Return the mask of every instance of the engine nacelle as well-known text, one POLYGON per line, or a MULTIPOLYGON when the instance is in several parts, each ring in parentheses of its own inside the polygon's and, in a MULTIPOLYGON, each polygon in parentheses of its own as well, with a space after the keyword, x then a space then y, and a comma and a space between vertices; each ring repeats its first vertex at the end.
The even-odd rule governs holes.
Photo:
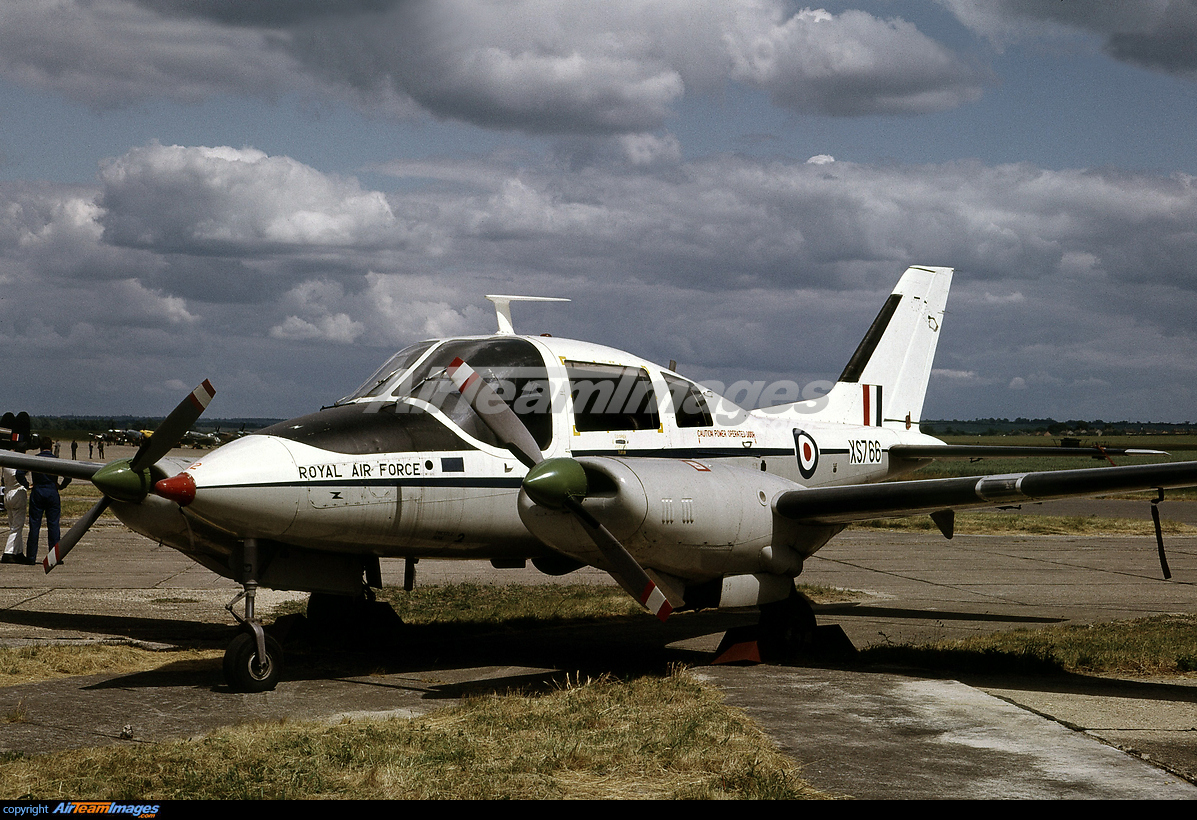
MULTIPOLYGON (((792 481, 758 470, 725 464, 720 461, 605 457, 578 458, 587 473, 588 492, 584 505, 642 565, 692 581, 707 580, 726 575, 764 572, 794 577, 801 571, 802 555, 793 548, 788 526, 776 527, 772 503, 777 494, 800 488, 792 481), (788 530, 783 540, 774 535, 778 529, 788 530)), ((572 513, 539 507, 522 491, 519 500, 519 515, 529 531, 556 550, 593 566, 606 567, 603 557, 572 513)))

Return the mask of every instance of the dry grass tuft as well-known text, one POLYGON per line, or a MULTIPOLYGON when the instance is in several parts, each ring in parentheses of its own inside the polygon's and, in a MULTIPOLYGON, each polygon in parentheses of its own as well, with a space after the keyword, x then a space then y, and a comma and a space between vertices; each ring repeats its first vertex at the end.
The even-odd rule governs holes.
POLYGON ((537 799, 648 798, 673 799, 745 798, 758 799, 826 797, 802 781, 796 764, 781 754, 745 715, 724 705, 719 691, 701 684, 682 669, 662 678, 571 680, 547 694, 488 695, 466 699, 458 706, 412 720, 358 721, 334 725, 274 724, 236 727, 201 739, 150 746, 109 747, 0 762, 0 798, 48 799, 84 795, 109 799, 213 799, 412 798, 537 799))
POLYGON ((23 683, 110 672, 130 673, 155 669, 168 663, 184 660, 197 660, 221 657, 222 652, 215 650, 185 650, 166 652, 155 652, 127 645, 99 645, 61 646, 47 645, 0 648, 0 686, 11 686, 23 683))
POLYGON ((957 673, 1030 673, 1051 674, 1068 673, 1127 674, 1145 676, 1173 675, 1197 672, 1197 614, 1170 614, 1135 620, 1106 623, 1057 625, 1034 629, 1022 629, 955 640, 943 640, 921 645, 883 645, 867 647, 861 654, 861 661, 895 663, 950 670, 957 673))

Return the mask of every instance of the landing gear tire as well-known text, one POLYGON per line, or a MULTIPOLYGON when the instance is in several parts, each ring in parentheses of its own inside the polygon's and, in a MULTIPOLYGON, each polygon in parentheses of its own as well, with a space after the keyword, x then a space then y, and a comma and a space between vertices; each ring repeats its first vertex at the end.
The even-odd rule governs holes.
POLYGON ((770 660, 785 659, 813 648, 817 626, 813 608, 806 597, 794 588, 787 599, 760 606, 759 643, 763 659, 770 660))
POLYGON ((327 645, 338 648, 371 649, 398 645, 401 640, 404 624, 389 603, 375 600, 373 591, 367 588, 364 594, 357 596, 311 593, 307 607, 306 622, 308 638, 316 645, 327 645))
POLYGON ((283 657, 282 649, 278 641, 269 635, 265 636, 266 655, 264 662, 259 660, 256 640, 253 634, 242 632, 233 639, 226 651, 223 662, 224 679, 233 691, 254 693, 273 690, 278 682, 282 671, 283 657))

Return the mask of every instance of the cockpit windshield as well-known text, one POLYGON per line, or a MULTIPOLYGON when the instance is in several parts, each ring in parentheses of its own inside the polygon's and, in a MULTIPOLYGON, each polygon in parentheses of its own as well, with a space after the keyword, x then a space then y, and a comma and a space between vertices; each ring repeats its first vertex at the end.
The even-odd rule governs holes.
MULTIPOLYGON (((339 401, 338 405, 365 399, 388 402, 409 397, 431 405, 442 412, 456 425, 475 439, 498 446, 498 441, 456 389, 447 373, 447 366, 459 356, 485 379, 498 394, 520 417, 542 449, 547 449, 552 439, 551 401, 546 368, 541 354, 530 342, 516 338, 453 340, 441 343, 429 341, 410 346, 396 354, 351 395, 339 401)), ((403 412, 423 412, 418 403, 415 407, 403 402, 403 412)))
POLYGON ((394 355, 384 364, 354 392, 336 402, 338 406, 358 399, 376 396, 383 392, 386 385, 395 377, 412 366, 435 342, 425 341, 405 348, 394 355))

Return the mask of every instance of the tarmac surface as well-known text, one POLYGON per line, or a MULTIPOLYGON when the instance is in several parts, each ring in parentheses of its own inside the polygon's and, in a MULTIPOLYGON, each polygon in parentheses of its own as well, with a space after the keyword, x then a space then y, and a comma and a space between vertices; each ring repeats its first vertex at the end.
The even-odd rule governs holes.
MULTIPOLYGON (((750 714, 785 752, 803 764, 805 777, 818 788, 860 798, 1197 798, 1197 678, 1134 680, 1071 676, 948 679, 921 671, 829 663, 741 666, 709 666, 724 630, 753 621, 750 616, 707 612, 678 614, 663 626, 647 615, 602 626, 570 626, 453 637, 408 628, 397 647, 367 653, 291 653, 279 688, 259 695, 231 694, 222 681, 219 660, 173 662, 154 672, 73 678, 0 689, 0 715, 19 717, 0 723, 0 751, 44 752, 114 743, 146 743, 200 735, 222 726, 250 721, 358 719, 422 714, 466 693, 546 684, 566 673, 661 671, 680 661, 724 690, 729 702, 750 714)), ((860 530, 843 533, 809 561, 801 581, 859 591, 856 603, 818 606, 820 624, 838 624, 858 648, 1060 623, 1108 621, 1168 612, 1197 612, 1197 537, 1166 537, 1173 580, 1162 581, 1153 538, 1100 536, 971 536, 860 530)), ((14 565, 0 567, 0 645, 118 641, 144 645, 223 647, 236 631, 224 606, 240 588, 112 522, 100 522, 55 573, 14 565)), ((421 561, 417 584, 470 580, 491 583, 611 583, 607 575, 590 569, 555 579, 530 570, 494 570, 488 564, 421 561)), ((1197 519, 1197 502, 1168 502, 1160 508, 1166 518, 1197 519)), ((262 591, 258 599, 260 611, 301 595, 262 591)), ((403 563, 383 561, 384 582, 401 584, 403 563)), ((1081 514, 1109 514, 1108 502, 1085 502, 1081 514)), ((1150 515, 1146 502, 1129 502, 1144 516, 1150 515)))

